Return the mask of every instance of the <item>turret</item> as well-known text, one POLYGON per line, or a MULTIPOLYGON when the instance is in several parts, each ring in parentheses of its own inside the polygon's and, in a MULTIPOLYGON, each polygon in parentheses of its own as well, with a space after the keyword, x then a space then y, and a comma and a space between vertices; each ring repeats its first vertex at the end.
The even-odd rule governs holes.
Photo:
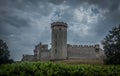
POLYGON ((51 56, 52 61, 53 60, 66 59, 67 57, 67 24, 63 22, 55 22, 51 24, 52 36, 51 40, 52 38, 52 43, 51 56))

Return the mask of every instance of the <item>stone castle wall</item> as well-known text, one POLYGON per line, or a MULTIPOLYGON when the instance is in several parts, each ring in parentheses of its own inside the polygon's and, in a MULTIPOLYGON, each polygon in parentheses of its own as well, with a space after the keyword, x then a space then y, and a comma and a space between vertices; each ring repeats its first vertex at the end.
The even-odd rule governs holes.
POLYGON ((43 61, 49 61, 50 59, 50 51, 45 51, 41 52, 40 56, 41 54, 41 56, 40 60, 43 61))
POLYGON ((47 44, 43 44, 40 42, 39 44, 35 46, 34 54, 36 61, 41 61, 39 60, 44 61, 45 61, 48 60, 46 61, 50 60, 50 50, 48 49, 48 45, 47 44))
POLYGON ((100 47, 98 45, 98 47, 95 45, 68 45, 67 49, 68 49, 67 53, 68 55, 68 59, 98 59, 98 57, 96 56, 98 52, 99 52, 99 49, 97 53, 97 50, 96 49, 100 47))
POLYGON ((52 46, 51 49, 48 49, 48 44, 44 44, 40 43, 39 44, 35 46, 34 53, 34 55, 23 55, 23 59, 21 60, 26 61, 44 61, 55 60, 59 59, 57 60, 72 59, 83 59, 92 60, 90 59, 94 60, 99 59, 100 56, 102 56, 102 48, 101 50, 98 44, 94 45, 75 45, 67 44, 67 24, 63 22, 55 22, 51 24, 52 34, 51 42, 52 40, 51 45, 52 46))
POLYGON ((34 61, 35 60, 35 56, 33 55, 23 55, 22 61, 34 61))
POLYGON ((64 59, 68 58, 67 57, 67 24, 62 22, 58 22, 56 23, 52 23, 51 25, 52 33, 52 37, 51 40, 52 38, 51 42, 52 40, 51 54, 51 60, 64 59))
MULTIPOLYGON (((98 46, 100 45, 73 45, 67 44, 67 59, 77 60, 81 59, 84 60, 82 59, 86 60, 84 59, 89 60, 93 59, 92 60, 100 59, 100 56, 99 56, 102 51, 102 49, 98 46)), ((23 55, 23 57, 22 61, 50 61, 51 60, 50 56, 51 58, 51 51, 52 50, 48 49, 48 45, 40 43, 39 44, 35 46, 34 55, 23 55)))

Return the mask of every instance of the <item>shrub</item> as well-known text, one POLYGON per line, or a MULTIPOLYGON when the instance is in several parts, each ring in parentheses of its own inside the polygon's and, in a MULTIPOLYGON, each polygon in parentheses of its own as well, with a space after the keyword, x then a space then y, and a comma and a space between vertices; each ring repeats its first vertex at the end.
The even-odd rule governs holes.
POLYGON ((18 62, 20 63, 5 64, 1 65, 0 68, 0 76, 120 76, 120 65, 91 65, 83 64, 77 65, 73 65, 61 63, 44 62, 18 62))

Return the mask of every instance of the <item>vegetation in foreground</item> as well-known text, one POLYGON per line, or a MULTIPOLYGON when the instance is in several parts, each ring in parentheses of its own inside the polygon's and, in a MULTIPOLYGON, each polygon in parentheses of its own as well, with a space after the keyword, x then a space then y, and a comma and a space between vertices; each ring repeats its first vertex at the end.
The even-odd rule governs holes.
POLYGON ((102 42, 106 57, 104 60, 105 63, 108 64, 120 64, 120 25, 117 26, 112 28, 112 30, 110 30, 108 35, 106 36, 102 42))
POLYGON ((120 65, 89 65, 87 64, 73 65, 61 63, 44 62, 16 62, 18 63, 6 64, 2 64, 0 67, 0 76, 120 76, 120 65))
POLYGON ((88 59, 80 60, 71 60, 73 59, 69 60, 59 61, 57 62, 62 62, 63 63, 76 65, 81 64, 91 64, 104 65, 104 64, 103 60, 86 60, 88 59))
POLYGON ((0 39, 0 65, 3 64, 8 63, 12 63, 14 61, 11 59, 9 59, 10 55, 10 53, 6 42, 0 39))

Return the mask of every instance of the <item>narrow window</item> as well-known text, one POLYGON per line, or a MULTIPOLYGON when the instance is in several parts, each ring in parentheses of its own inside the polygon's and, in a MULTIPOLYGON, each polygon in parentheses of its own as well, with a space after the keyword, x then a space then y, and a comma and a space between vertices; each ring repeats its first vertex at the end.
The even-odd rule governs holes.
POLYGON ((99 53, 99 48, 97 48, 95 49, 96 53, 99 53))
POLYGON ((58 29, 61 31, 61 28, 58 29))
POLYGON ((57 54, 57 50, 55 48, 55 54, 57 54))

